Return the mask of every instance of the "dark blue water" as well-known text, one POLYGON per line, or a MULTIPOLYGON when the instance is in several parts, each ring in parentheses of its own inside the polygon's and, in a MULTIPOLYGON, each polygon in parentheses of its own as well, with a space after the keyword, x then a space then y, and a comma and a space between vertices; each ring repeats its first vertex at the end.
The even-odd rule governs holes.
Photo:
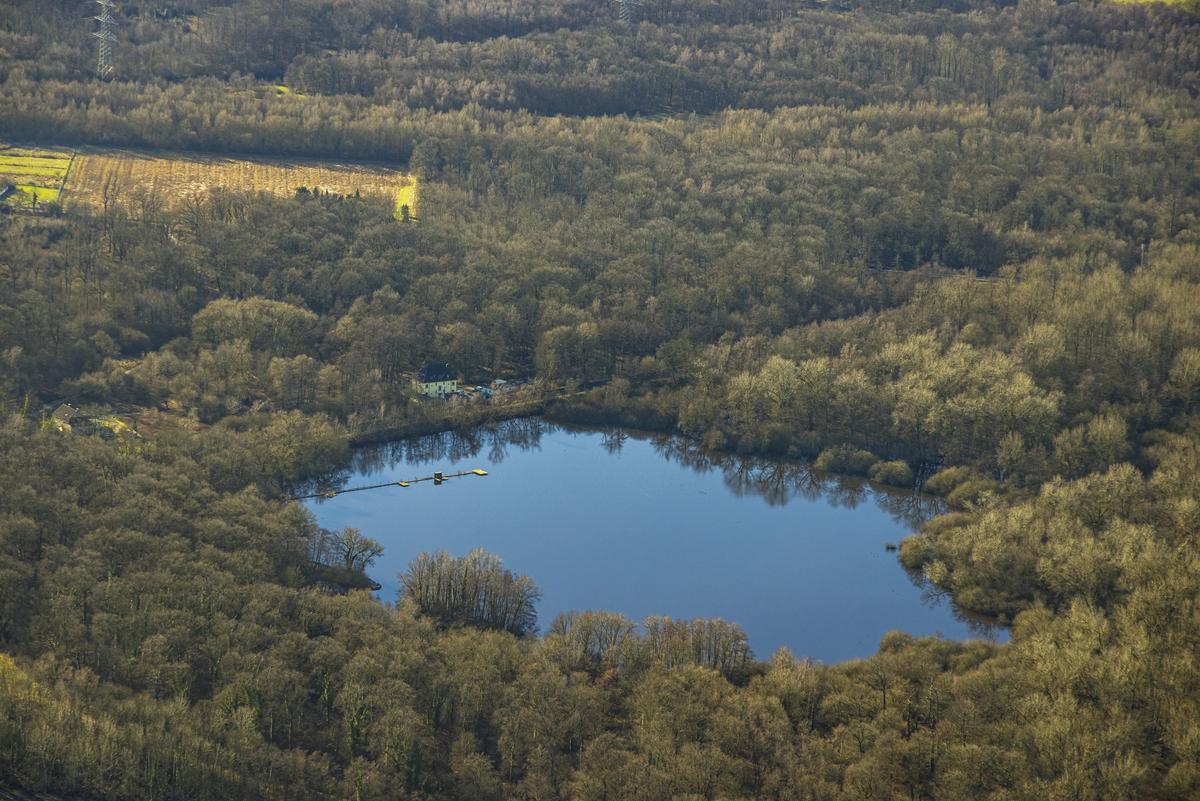
POLYGON ((543 591, 538 620, 544 629, 556 615, 567 610, 606 609, 640 620, 649 615, 722 618, 742 626, 758 656, 766 657, 783 645, 797 655, 830 662, 874 654, 882 635, 891 630, 961 639, 982 635, 982 630, 958 619, 948 602, 929 599, 884 545, 897 542, 937 509, 934 502, 911 493, 889 494, 859 482, 814 474, 804 463, 715 457, 696 452, 679 439, 620 432, 568 430, 529 418, 466 434, 423 437, 357 453, 346 487, 480 467, 490 475, 347 494, 310 505, 320 525, 331 529, 352 526, 385 545, 385 553, 369 572, 382 585, 381 598, 395 601, 399 573, 417 553, 442 549, 459 556, 479 546, 500 556, 508 569, 530 576, 543 591))

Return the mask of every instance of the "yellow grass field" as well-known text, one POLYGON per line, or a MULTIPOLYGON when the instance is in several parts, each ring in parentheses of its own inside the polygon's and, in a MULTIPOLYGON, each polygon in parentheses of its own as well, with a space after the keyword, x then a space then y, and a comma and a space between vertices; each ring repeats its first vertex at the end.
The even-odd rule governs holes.
POLYGON ((5 169, 18 170, 30 174, 46 174, 65 175, 69 158, 64 159, 57 157, 22 157, 0 156, 0 164, 5 169))
POLYGON ((395 215, 396 219, 403 219, 405 206, 407 207, 408 213, 411 218, 416 218, 417 192, 417 187, 415 179, 399 189, 396 194, 395 205, 395 215))
POLYGON ((35 150, 19 148, 0 148, 0 187, 12 185, 17 189, 4 202, 15 207, 33 208, 39 205, 57 201, 73 155, 69 151, 47 150, 35 150))
POLYGON ((56 162, 49 165, 42 165, 0 164, 0 168, 7 173, 23 177, 32 177, 61 178, 65 176, 68 162, 64 161, 60 164, 56 162))
POLYGON ((267 160, 185 154, 155 154, 121 151, 78 154, 65 185, 65 204, 69 210, 102 210, 106 191, 111 204, 121 205, 148 195, 157 197, 162 206, 169 210, 180 206, 189 199, 217 188, 239 191, 259 191, 281 196, 291 196, 301 187, 347 196, 380 197, 395 203, 396 215, 400 217, 400 205, 409 205, 411 216, 415 216, 415 179, 400 171, 383 167, 295 160, 267 160))

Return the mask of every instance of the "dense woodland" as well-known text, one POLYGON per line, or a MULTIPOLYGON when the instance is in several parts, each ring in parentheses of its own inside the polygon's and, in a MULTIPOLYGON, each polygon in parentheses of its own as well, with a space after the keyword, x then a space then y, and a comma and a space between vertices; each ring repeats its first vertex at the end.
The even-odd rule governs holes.
POLYGON ((411 169, 422 181, 418 220, 396 221, 385 203, 300 193, 292 199, 217 191, 173 213, 146 188, 123 187, 103 214, 4 214, 0 229, 0 786, 102 799, 445 799, 600 800, 1194 799, 1200 792, 1200 25, 1191 6, 880 0, 812 3, 648 0, 628 27, 609 3, 386 0, 163 0, 122 3, 115 81, 97 82, 84 0, 12 0, 0 6, 0 136, 9 141, 374 160, 411 169), (1008 645, 887 636, 873 658, 825 666, 786 652, 755 655, 735 624, 580 612, 536 622, 537 579, 505 571, 501 554, 429 554, 410 565, 395 605, 364 592, 378 545, 352 530, 322 531, 288 494, 344 467, 353 435, 455 422, 412 395, 410 373, 431 357, 447 360, 471 380, 532 375, 541 386, 589 390, 549 407, 559 417, 679 432, 702 450, 811 457, 818 468, 942 494, 949 509, 901 546, 900 560, 964 609, 1012 625, 1008 645), (64 398, 88 410, 155 409, 167 423, 139 438, 59 434, 45 417, 64 398))

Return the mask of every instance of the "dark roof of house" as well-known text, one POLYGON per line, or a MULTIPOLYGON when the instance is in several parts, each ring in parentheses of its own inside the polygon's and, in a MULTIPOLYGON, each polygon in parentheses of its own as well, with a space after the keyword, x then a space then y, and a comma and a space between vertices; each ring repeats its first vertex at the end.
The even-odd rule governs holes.
POLYGON ((69 422, 78 414, 78 410, 73 407, 69 404, 63 403, 51 414, 52 418, 62 422, 69 422))
POLYGON ((418 375, 420 382, 427 383, 457 380, 457 375, 452 372, 448 365, 443 362, 433 361, 425 365, 420 371, 418 375))

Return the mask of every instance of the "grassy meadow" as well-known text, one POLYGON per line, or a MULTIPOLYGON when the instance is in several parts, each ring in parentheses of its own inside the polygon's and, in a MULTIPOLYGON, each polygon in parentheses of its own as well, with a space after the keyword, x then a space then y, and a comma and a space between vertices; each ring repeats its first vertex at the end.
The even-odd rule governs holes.
POLYGON ((405 184, 400 187, 396 194, 395 203, 395 217, 398 219, 404 219, 404 209, 407 208, 409 217, 415 218, 417 205, 417 187, 415 178, 410 178, 405 184))
POLYGON ((71 151, 16 148, 1 148, 0 153, 0 187, 11 185, 16 189, 3 202, 9 206, 22 207, 34 207, 59 201, 64 181, 71 165, 72 155, 71 151))

